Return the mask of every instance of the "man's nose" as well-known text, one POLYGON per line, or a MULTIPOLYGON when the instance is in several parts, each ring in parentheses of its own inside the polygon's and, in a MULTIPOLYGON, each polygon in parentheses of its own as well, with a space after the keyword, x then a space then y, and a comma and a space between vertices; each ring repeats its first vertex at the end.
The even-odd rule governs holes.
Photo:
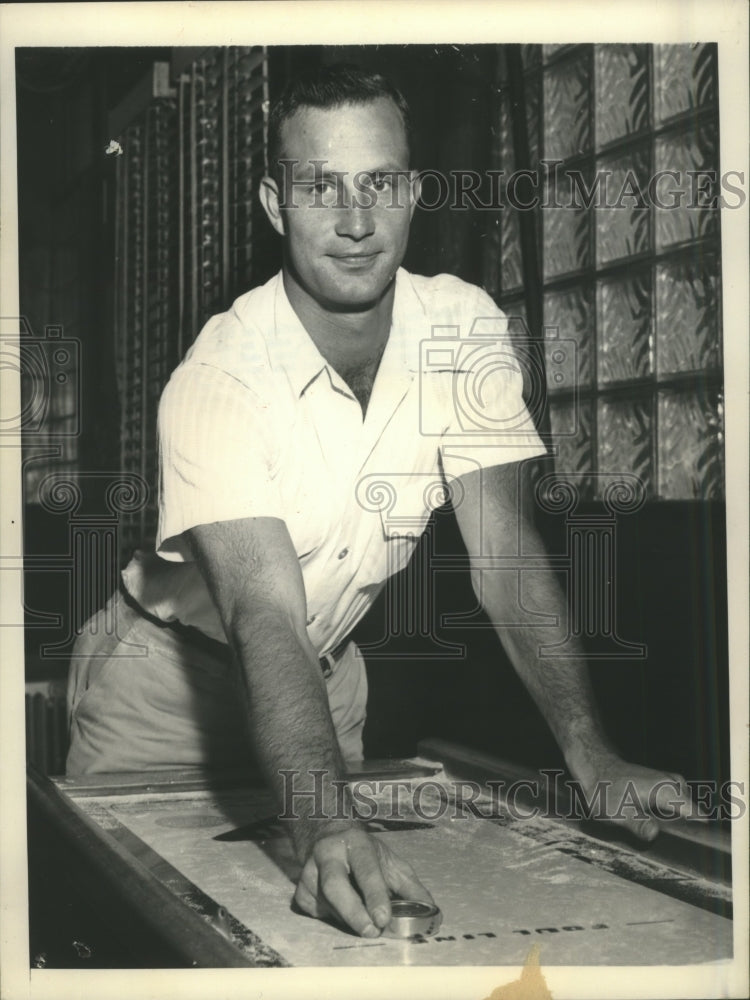
POLYGON ((373 210, 358 203, 356 194, 349 193, 344 202, 336 211, 335 230, 338 236, 347 237, 359 241, 371 235, 375 229, 375 222, 373 210))

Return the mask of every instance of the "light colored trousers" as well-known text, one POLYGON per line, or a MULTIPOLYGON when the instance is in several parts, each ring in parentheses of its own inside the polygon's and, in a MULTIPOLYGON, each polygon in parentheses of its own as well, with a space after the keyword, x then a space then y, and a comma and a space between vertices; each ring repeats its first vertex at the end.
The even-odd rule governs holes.
MULTIPOLYGON (((228 655, 223 655, 220 644, 197 644, 181 633, 141 616, 118 593, 87 624, 75 644, 69 673, 67 698, 70 744, 66 765, 67 775, 136 771, 197 765, 211 770, 248 764, 251 744, 239 681, 228 655)), ((361 759, 367 695, 367 684, 363 658, 352 642, 336 663, 326 682, 332 718, 343 756, 348 762, 361 759)))

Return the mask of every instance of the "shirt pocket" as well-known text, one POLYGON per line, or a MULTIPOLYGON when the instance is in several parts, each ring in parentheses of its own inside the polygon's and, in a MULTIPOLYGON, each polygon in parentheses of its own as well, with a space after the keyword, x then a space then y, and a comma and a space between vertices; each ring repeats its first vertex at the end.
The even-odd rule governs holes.
POLYGON ((424 473, 395 473, 369 474, 359 482, 358 497, 360 504, 378 517, 382 536, 386 544, 389 575, 402 569, 408 562, 427 524, 433 509, 442 505, 446 498, 446 488, 438 470, 424 473))

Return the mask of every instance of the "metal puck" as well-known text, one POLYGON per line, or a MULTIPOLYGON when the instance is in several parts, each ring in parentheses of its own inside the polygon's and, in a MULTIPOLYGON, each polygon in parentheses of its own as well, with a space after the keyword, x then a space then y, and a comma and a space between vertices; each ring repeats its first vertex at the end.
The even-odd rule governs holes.
POLYGON ((404 900, 391 900, 392 919, 383 932, 384 936, 395 938, 409 938, 416 935, 426 936, 436 933, 442 923, 442 913, 437 906, 418 901, 404 900))

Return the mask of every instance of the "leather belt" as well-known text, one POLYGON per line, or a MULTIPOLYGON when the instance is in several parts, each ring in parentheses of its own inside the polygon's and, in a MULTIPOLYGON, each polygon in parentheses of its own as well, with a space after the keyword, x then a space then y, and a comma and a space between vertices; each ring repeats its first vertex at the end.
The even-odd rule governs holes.
MULTIPOLYGON (((154 616, 143 609, 127 590, 121 582, 119 588, 121 597, 131 610, 157 627, 171 631, 181 637, 189 644, 193 645, 216 658, 223 663, 231 664, 231 652, 228 644, 214 639, 192 626, 188 626, 176 621, 167 622, 154 616)), ((336 664, 341 658, 351 641, 348 635, 331 650, 319 659, 320 665, 324 678, 330 677, 336 664)))
POLYGON ((347 636, 326 654, 320 658, 320 665, 325 679, 330 677, 336 664, 341 658, 351 642, 350 636, 347 636))

